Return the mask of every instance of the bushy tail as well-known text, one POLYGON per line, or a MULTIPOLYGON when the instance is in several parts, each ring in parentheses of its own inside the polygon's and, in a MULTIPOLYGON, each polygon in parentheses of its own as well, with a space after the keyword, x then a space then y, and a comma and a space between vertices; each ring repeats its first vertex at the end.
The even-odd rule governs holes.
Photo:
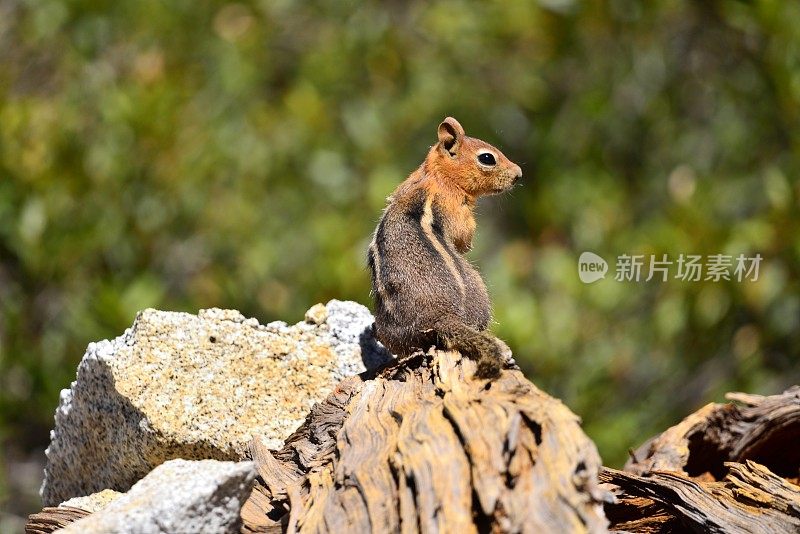
POLYGON ((455 319, 444 319, 437 324, 436 331, 442 348, 458 351, 477 362, 477 369, 476 376, 483 378, 495 378, 499 376, 508 356, 504 354, 505 344, 489 333, 480 331, 466 325, 455 319))

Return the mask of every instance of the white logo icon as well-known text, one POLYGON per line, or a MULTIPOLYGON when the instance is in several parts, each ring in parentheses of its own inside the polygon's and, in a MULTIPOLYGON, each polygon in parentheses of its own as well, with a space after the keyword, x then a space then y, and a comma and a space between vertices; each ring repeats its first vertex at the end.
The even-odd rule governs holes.
POLYGON ((583 283, 589 284, 605 277, 608 270, 608 265, 606 261, 596 254, 586 251, 581 254, 578 261, 578 272, 580 279, 583 283))

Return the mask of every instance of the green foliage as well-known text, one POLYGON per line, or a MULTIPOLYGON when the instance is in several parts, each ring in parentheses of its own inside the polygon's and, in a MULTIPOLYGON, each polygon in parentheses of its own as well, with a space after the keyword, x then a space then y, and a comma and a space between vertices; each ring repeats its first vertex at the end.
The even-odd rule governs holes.
POLYGON ((120 334, 144 307, 193 311, 203 307, 232 307, 263 320, 297 320, 312 303, 338 297, 369 303, 365 248, 386 196, 422 159, 444 115, 456 116, 470 134, 494 143, 524 168, 524 186, 503 198, 482 201, 474 260, 481 266, 493 296, 498 333, 509 342, 531 379, 577 411, 608 464, 624 462, 627 449, 729 389, 770 393, 798 380, 799 326, 800 4, 775 0, 687 2, 590 1, 390 3, 259 1, 237 3, 137 0, 12 0, 0 4, 0 438, 23 449, 44 446, 60 390, 68 385, 87 342, 120 334), (577 256, 588 249, 612 262, 619 254, 762 254, 764 260, 758 282, 601 282, 584 286, 577 277, 577 256))

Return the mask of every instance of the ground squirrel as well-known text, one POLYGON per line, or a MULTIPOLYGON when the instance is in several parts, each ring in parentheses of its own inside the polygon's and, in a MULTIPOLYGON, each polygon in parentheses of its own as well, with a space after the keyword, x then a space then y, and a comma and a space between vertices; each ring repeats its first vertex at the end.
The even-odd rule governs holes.
POLYGON ((477 361, 479 377, 496 378, 505 363, 512 362, 510 351, 505 343, 486 331, 491 319, 491 305, 486 288, 478 272, 462 255, 470 249, 476 226, 474 211, 476 197, 499 193, 509 189, 521 178, 521 168, 507 159, 498 149, 480 140, 466 136, 460 122, 448 116, 438 127, 438 142, 431 147, 425 160, 391 195, 369 246, 368 261, 376 310, 375 335, 393 354, 404 355, 435 346, 446 349, 454 349, 477 361))

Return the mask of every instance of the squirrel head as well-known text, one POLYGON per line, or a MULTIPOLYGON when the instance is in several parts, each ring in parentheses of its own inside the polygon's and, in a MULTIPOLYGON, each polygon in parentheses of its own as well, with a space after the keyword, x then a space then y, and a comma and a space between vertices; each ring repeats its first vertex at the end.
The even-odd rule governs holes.
POLYGON ((432 147, 426 159, 426 168, 436 173, 440 179, 458 187, 473 198, 483 195, 498 194, 511 188, 523 176, 520 167, 506 158, 500 150, 481 140, 466 136, 463 128, 457 120, 448 116, 438 127, 438 143, 432 147))

